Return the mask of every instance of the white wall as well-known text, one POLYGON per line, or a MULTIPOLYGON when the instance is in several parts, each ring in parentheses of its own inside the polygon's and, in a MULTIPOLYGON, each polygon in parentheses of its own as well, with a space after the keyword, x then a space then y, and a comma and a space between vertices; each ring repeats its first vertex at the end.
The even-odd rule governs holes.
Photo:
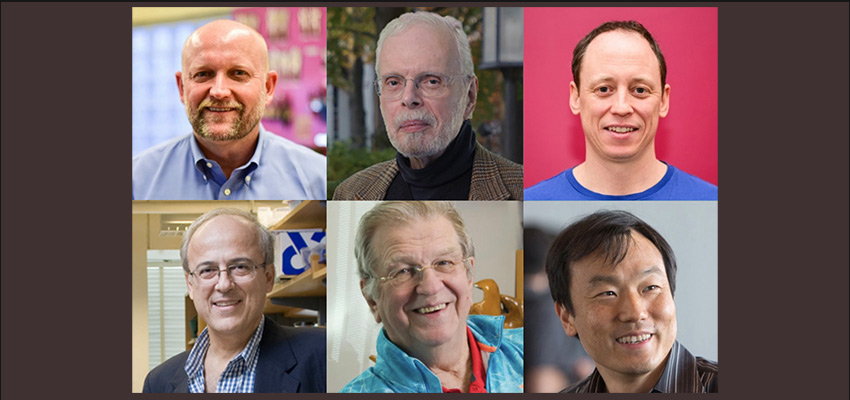
MULTIPOLYGON (((328 202, 328 320, 327 324, 328 346, 328 392, 337 392, 348 382, 373 364, 367 357, 376 354, 375 345, 380 326, 375 321, 360 292, 359 283, 353 249, 355 231, 361 216, 378 202, 328 202)), ((522 207, 520 202, 464 202, 454 202, 466 225, 476 249, 474 279, 492 278, 499 284, 501 293, 515 295, 515 267, 516 251, 522 249, 522 207)), ((482 296, 479 290, 473 289, 473 301, 480 301, 482 296)))

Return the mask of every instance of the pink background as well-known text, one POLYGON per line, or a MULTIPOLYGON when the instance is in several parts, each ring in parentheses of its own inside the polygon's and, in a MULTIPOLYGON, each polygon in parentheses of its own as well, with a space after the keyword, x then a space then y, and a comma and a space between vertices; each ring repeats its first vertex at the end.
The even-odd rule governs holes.
POLYGON ((658 158, 716 185, 718 160, 717 145, 717 81, 718 50, 717 8, 547 8, 525 7, 524 15, 524 186, 529 187, 583 161, 585 156, 585 143, 580 118, 569 110, 569 84, 572 79, 571 67, 572 51, 579 40, 600 24, 612 20, 635 20, 644 25, 658 42, 667 64, 667 83, 671 85, 670 108, 667 117, 660 120, 656 138, 656 154, 658 158))

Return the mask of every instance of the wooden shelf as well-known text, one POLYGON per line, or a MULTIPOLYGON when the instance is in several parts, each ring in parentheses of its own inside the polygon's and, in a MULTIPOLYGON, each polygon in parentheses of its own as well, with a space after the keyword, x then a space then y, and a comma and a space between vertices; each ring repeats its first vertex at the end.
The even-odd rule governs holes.
POLYGON ((270 230, 320 229, 325 229, 326 225, 326 201, 308 200, 301 203, 277 223, 270 228, 270 230))
POLYGON ((284 282, 276 283, 272 291, 266 296, 270 298, 275 297, 293 297, 316 296, 322 297, 326 295, 326 286, 324 282, 327 272, 327 268, 325 264, 317 264, 294 278, 284 282))

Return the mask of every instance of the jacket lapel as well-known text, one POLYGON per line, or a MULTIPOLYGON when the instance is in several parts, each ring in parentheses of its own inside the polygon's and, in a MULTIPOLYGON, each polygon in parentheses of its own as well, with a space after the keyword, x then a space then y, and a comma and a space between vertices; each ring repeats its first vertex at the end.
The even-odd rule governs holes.
POLYGON ((284 331, 274 322, 267 317, 260 345, 260 350, 256 373, 257 373, 254 390, 255 393, 262 393, 277 392, 292 393, 297 392, 300 386, 300 381, 288 373, 296 366, 297 361, 284 331))
MULTIPOLYGON (((381 167, 377 175, 373 178, 371 182, 363 182, 362 189, 355 193, 355 200, 383 200, 385 197, 391 183, 399 171, 395 158, 388 161, 381 163, 381 167)), ((364 177, 364 179, 371 179, 368 177, 364 177)))
POLYGON ((495 160, 485 148, 476 142, 476 147, 471 180, 469 200, 505 200, 510 198, 510 192, 500 178, 499 170, 495 160))

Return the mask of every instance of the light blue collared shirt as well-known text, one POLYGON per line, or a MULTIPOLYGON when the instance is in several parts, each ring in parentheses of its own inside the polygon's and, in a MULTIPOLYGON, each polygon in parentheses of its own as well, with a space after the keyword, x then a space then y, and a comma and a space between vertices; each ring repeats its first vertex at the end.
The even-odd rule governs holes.
POLYGON ((228 180, 217 161, 205 158, 193 134, 177 138, 149 149, 133 158, 133 200, 327 200, 326 158, 312 150, 267 131, 260 125, 258 145, 251 159, 244 165, 234 170, 228 180))

